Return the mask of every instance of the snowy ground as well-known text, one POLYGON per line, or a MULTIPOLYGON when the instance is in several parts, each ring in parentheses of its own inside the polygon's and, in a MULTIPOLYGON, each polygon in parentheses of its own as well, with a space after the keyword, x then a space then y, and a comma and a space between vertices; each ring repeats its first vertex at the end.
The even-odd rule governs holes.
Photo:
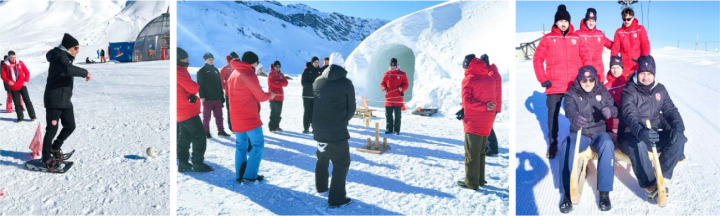
MULTIPOLYGON (((278 134, 269 133, 267 126, 263 126, 265 137, 265 150, 259 173, 264 174, 267 180, 261 183, 246 185, 238 184, 235 180, 234 158, 235 138, 217 138, 214 120, 211 124, 211 133, 216 137, 208 141, 205 161, 214 167, 215 171, 208 173, 178 173, 178 215, 209 214, 245 214, 249 215, 268 214, 304 214, 363 215, 369 214, 462 215, 504 215, 508 213, 509 196, 508 169, 509 149, 507 115, 500 115, 495 123, 500 145, 500 155, 486 158, 486 172, 487 186, 476 191, 458 188, 454 182, 464 179, 463 124, 452 116, 443 116, 423 117, 411 115, 409 110, 403 113, 402 132, 400 136, 383 134, 385 121, 384 111, 375 113, 372 123, 379 122, 381 126, 381 137, 387 137, 391 150, 381 155, 357 152, 356 148, 365 146, 365 139, 374 135, 374 128, 366 128, 360 119, 351 119, 349 129, 351 136, 350 142, 351 164, 347 179, 347 196, 354 200, 351 205, 338 209, 327 209, 327 193, 320 194, 316 192, 314 180, 316 142, 308 135, 302 134, 302 109, 300 80, 296 76, 285 89, 285 99, 281 125, 285 131, 278 134)), ((263 102, 261 114, 263 122, 267 124, 270 110, 267 102, 263 102)), ((260 84, 266 89, 267 83, 266 78, 260 77, 260 84)))
MULTIPOLYGON (((169 92, 168 61, 145 62, 141 63, 79 65, 92 73, 92 79, 88 82, 76 77, 73 99, 77 128, 65 143, 63 150, 77 150, 72 159, 76 165, 66 174, 50 174, 25 170, 24 162, 31 159, 28 147, 39 123, 44 134, 45 118, 43 94, 46 81, 48 64, 39 58, 26 60, 33 78, 29 81, 28 88, 39 121, 15 123, 16 113, 5 113, 5 91, 0 96, 0 132, 0 194, 0 215, 47 214, 75 215, 80 214, 169 214, 169 134, 169 92), (157 158, 146 158, 145 151, 147 147, 154 147, 158 152, 157 158)), ((29 120, 29 116, 25 112, 25 120, 29 120)))
MULTIPOLYGON (((676 166, 674 178, 667 184, 670 192, 667 207, 663 208, 646 200, 644 189, 639 187, 631 166, 623 162, 616 162, 614 188, 610 195, 613 208, 608 214, 618 215, 637 214, 658 215, 662 214, 691 215, 712 215, 720 212, 720 206, 716 205, 720 200, 720 196, 717 192, 720 188, 720 161, 716 160, 719 151, 714 145, 720 137, 720 117, 716 115, 720 102, 720 87, 717 73, 720 69, 720 53, 686 50, 672 48, 662 48, 651 51, 657 62, 657 80, 665 85, 682 116, 686 127, 685 133, 689 140, 685 147, 686 160, 676 166)), ((547 110, 544 91, 537 82, 532 67, 532 61, 518 60, 517 65, 517 123, 518 136, 516 150, 519 167, 515 167, 516 171, 516 210, 518 215, 537 214, 560 214, 558 207, 561 200, 558 163, 558 158, 548 161, 545 156, 547 146, 546 135, 547 110)), ((574 206, 573 214, 600 214, 597 203, 595 160, 588 171, 587 182, 579 205, 574 206)), ((569 132, 569 122, 561 110, 559 139, 566 137, 569 132)))

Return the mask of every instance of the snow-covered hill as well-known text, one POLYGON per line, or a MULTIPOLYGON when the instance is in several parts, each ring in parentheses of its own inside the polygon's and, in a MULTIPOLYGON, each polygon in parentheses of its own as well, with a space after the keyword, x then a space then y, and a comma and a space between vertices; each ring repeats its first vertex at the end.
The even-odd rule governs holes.
MULTIPOLYGON (((697 51, 666 47, 651 50, 657 65, 657 80, 665 86, 682 116, 686 128, 685 133, 689 140, 685 147, 685 153, 687 160, 678 164, 672 180, 666 183, 669 189, 668 206, 663 208, 647 201, 644 189, 639 186, 630 165, 623 162, 616 162, 615 169, 614 187, 610 195, 613 209, 605 214, 621 215, 636 214, 659 215, 713 215, 720 212, 720 207, 714 203, 720 203, 720 196, 717 192, 720 188, 720 162, 716 159, 720 152, 714 145, 720 137, 720 116, 716 115, 720 102, 720 79, 717 75, 720 70, 720 53, 697 51)), ((549 161, 544 157, 547 148, 546 131, 547 114, 544 90, 535 78, 531 60, 521 60, 517 60, 517 94, 515 102, 517 106, 516 126, 517 136, 516 159, 516 211, 517 215, 538 214, 560 214, 558 206, 562 197, 558 190, 560 174, 558 162, 559 157, 549 161)), ((580 215, 601 214, 597 206, 597 199, 595 161, 588 172, 580 204, 575 206, 572 213, 580 215)), ((561 109, 558 138, 563 139, 569 134, 569 122, 561 109)))
POLYGON ((202 57, 204 53, 209 52, 215 56, 216 65, 225 65, 225 56, 234 51, 241 55, 246 51, 252 51, 259 55, 261 65, 270 65, 273 61, 278 60, 282 63, 285 74, 301 74, 306 62, 313 56, 325 57, 334 52, 340 52, 346 56, 366 37, 387 22, 383 20, 365 19, 347 16, 337 13, 324 13, 302 4, 296 4, 284 5, 279 2, 252 1, 220 2, 180 1, 178 5, 178 46, 189 52, 191 66, 200 66, 204 65, 202 57))

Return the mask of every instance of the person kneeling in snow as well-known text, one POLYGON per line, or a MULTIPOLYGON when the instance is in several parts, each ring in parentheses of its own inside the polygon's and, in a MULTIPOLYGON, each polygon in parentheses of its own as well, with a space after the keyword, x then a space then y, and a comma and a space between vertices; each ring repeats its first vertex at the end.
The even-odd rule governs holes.
POLYGON ((579 141, 578 152, 582 152, 589 147, 598 154, 597 177, 597 188, 599 192, 599 207, 601 211, 607 211, 611 209, 611 204, 609 198, 609 191, 612 191, 614 174, 614 145, 611 137, 606 131, 606 119, 617 116, 618 111, 612 97, 604 86, 599 83, 596 68, 589 65, 579 69, 578 74, 573 84, 565 94, 564 106, 566 115, 571 120, 570 135, 563 140, 560 150, 560 166, 562 170, 560 191, 563 195, 559 209, 563 213, 567 213, 573 210, 572 203, 570 199, 570 177, 573 166, 578 131, 582 129, 582 133, 579 141))
POLYGON ((466 177, 464 181, 457 181, 458 186, 474 190, 486 184, 485 177, 485 161, 487 142, 492 128, 499 99, 495 82, 498 81, 489 74, 489 68, 487 64, 480 59, 476 58, 474 54, 470 54, 465 57, 463 64, 465 71, 465 77, 462 83, 462 106, 464 110, 464 117, 462 118, 465 134, 464 146, 465 152, 465 167, 466 177))
POLYGON ((61 149, 64 142, 72 133, 76 127, 75 122, 73 106, 71 99, 74 82, 73 77, 82 77, 86 79, 86 82, 90 80, 91 74, 87 70, 73 65, 72 63, 79 51, 80 47, 78 41, 69 34, 65 33, 60 45, 47 52, 46 57, 49 63, 47 79, 44 95, 44 103, 46 110, 46 130, 43 142, 42 156, 41 160, 46 167, 50 169, 55 169, 65 159, 61 149), (58 123, 62 123, 63 127, 56 139, 55 138, 58 128, 58 123))
POLYGON ((264 92, 261 87, 255 71, 259 61, 258 56, 251 51, 247 51, 242 56, 242 61, 239 59, 231 59, 230 64, 235 70, 228 79, 227 85, 230 104, 233 109, 229 112, 232 119, 232 129, 236 136, 235 168, 237 173, 236 177, 236 181, 240 183, 247 183, 264 180, 264 176, 258 175, 259 165, 262 159, 264 147, 264 138, 260 116, 260 102, 268 101, 276 96, 273 92, 264 92), (248 153, 246 141, 249 139, 253 149, 248 153))
POLYGON ((178 172, 196 171, 194 172, 209 172, 215 169, 204 163, 204 154, 206 150, 206 141, 202 123, 200 117, 200 103, 198 103, 196 95, 201 87, 192 80, 187 69, 189 63, 188 54, 183 49, 178 47, 177 50, 177 111, 177 146, 178 172), (192 159, 192 164, 188 162, 190 155, 189 151, 191 143, 193 148, 192 159))
POLYGON ((314 139, 318 141, 317 160, 315 172, 316 187, 319 194, 328 190, 328 175, 329 161, 333 162, 332 180, 328 197, 328 203, 331 208, 349 204, 351 199, 346 197, 345 183, 350 163, 349 145, 348 141, 350 137, 347 129, 349 121, 354 115, 356 107, 354 86, 351 80, 346 78, 347 72, 344 68, 344 61, 340 53, 335 52, 330 55, 330 65, 313 84, 313 91, 314 97, 312 126, 314 133, 314 139))
POLYGON ((625 124, 620 124, 618 139, 621 151, 630 157, 634 173, 640 186, 645 188, 649 199, 656 199, 658 191, 652 163, 647 153, 652 147, 656 147, 659 154, 659 161, 663 176, 667 185, 668 180, 672 178, 674 169, 677 164, 684 156, 684 149, 687 139, 684 134, 685 127, 680 114, 670 97, 665 87, 655 79, 656 70, 654 58, 649 55, 638 58, 638 71, 628 79, 627 85, 622 92, 621 121, 625 124), (649 120, 653 128, 647 128, 645 123, 649 120))

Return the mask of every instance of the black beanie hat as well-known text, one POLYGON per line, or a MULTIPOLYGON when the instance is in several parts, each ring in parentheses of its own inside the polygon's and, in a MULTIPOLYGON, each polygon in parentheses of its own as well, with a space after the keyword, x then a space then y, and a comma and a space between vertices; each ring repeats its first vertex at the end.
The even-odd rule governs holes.
POLYGON ((188 58, 188 55, 186 51, 179 47, 177 49, 177 60, 179 61, 183 59, 188 58))
POLYGON ((590 20, 588 19, 597 20, 596 15, 597 13, 595 9, 593 8, 588 8, 585 16, 585 20, 590 20))
POLYGON ((488 66, 490 66, 489 59, 488 55, 486 54, 482 54, 484 55, 481 55, 480 59, 488 66))
POLYGON ((259 60, 258 56, 254 53, 251 51, 246 51, 243 55, 241 60, 246 63, 251 64, 257 63, 259 60))
POLYGON ((611 56, 610 61, 610 68, 611 68, 616 65, 621 66, 619 67, 623 68, 622 58, 619 56, 611 56))
POLYGON ((313 63, 311 62, 319 61, 319 58, 315 56, 312 57, 310 62, 313 63))
POLYGON ((324 59, 325 61, 329 61, 329 57, 325 57, 324 59))
POLYGON ((475 55, 473 54, 468 54, 470 55, 466 55, 463 62, 463 68, 466 69, 470 66, 469 65, 474 58, 475 60, 475 55))
POLYGON ((397 59, 395 58, 391 58, 390 62, 390 66, 397 66, 397 59))
POLYGON ((230 53, 231 58, 234 59, 239 58, 239 57, 237 53, 233 51, 233 52, 230 53))
POLYGON ((638 72, 649 72, 653 74, 655 77, 656 73, 656 67, 654 59, 651 55, 646 55, 648 56, 642 56, 638 58, 638 72))
POLYGON ((576 79, 578 82, 585 79, 590 79, 597 80, 597 71, 593 66, 589 65, 587 66, 581 67, 578 72, 576 79))
POLYGON ((67 49, 68 49, 75 46, 79 45, 79 42, 72 36, 67 33, 65 33, 62 40, 61 45, 67 49))
POLYGON ((559 20, 566 20, 570 23, 571 19, 569 12, 566 10, 566 6, 563 4, 562 4, 558 6, 558 9, 555 15, 555 18, 554 23, 555 23, 559 20))
POLYGON ((273 67, 276 66, 280 66, 281 68, 281 63, 280 62, 276 60, 277 61, 274 61, 272 65, 273 67))
POLYGON ((207 60, 209 58, 213 58, 214 60, 214 57, 211 53, 207 52, 209 53, 205 53, 203 56, 204 60, 207 60))

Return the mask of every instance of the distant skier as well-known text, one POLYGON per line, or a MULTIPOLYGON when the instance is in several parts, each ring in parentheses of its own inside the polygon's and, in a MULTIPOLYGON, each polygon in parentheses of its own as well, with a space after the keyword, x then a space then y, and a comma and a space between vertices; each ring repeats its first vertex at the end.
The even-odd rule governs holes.
POLYGON ((310 133, 309 129, 312 122, 313 114, 313 83, 317 77, 321 75, 322 71, 319 70, 319 61, 318 57, 312 57, 310 62, 306 63, 306 67, 302 74, 302 78, 301 81, 303 89, 303 94, 302 92, 303 100, 304 111, 303 120, 303 126, 304 130, 301 132, 305 134, 310 133))
POLYGON ((346 78, 347 72, 344 68, 344 60, 340 53, 336 52, 331 54, 329 59, 330 65, 323 74, 314 81, 313 88, 314 100, 313 113, 313 126, 314 139, 318 142, 317 159, 315 173, 315 179, 317 191, 322 193, 328 190, 329 162, 333 163, 332 177, 328 199, 329 208, 333 208, 349 204, 352 200, 346 197, 345 183, 351 161, 348 141, 350 137, 347 129, 349 121, 353 116, 356 108, 354 87, 351 80, 346 78))
POLYGON ((570 176, 572 172, 578 130, 582 129, 578 152, 582 152, 589 147, 598 154, 597 173, 597 189, 599 193, 599 199, 598 204, 601 211, 607 211, 611 209, 609 193, 613 189, 614 173, 614 145, 611 137, 606 131, 606 119, 616 117, 618 112, 612 97, 604 86, 600 85, 595 67, 589 65, 580 68, 574 83, 565 94, 564 107, 566 116, 571 120, 570 135, 563 142, 560 151, 561 186, 560 191, 563 196, 559 208, 562 213, 568 213, 574 209, 570 197, 570 176))
MULTIPOLYGON (((610 69, 607 73, 606 77, 608 82, 603 85, 608 91, 613 98, 613 99, 617 108, 620 109, 621 105, 621 94, 624 87, 626 86, 627 78, 628 77, 624 76, 622 58, 619 56, 611 56, 610 61, 610 69)), ((607 120, 608 131, 616 134, 618 133, 619 118, 611 118, 607 120)))
POLYGON ((269 92, 274 92, 277 96, 270 100, 270 105, 271 111, 269 124, 268 124, 270 132, 278 132, 283 130, 279 126, 280 123, 284 97, 283 94, 284 94, 283 87, 287 87, 288 83, 287 79, 281 71, 281 65, 279 61, 275 61, 271 66, 270 72, 268 75, 268 84, 269 92))
POLYGON ((233 108, 230 115, 233 125, 232 129, 236 137, 235 145, 236 149, 235 154, 236 181, 246 183, 264 180, 264 176, 258 174, 259 166, 262 159, 264 148, 264 138, 260 116, 260 102, 268 101, 276 96, 273 92, 264 92, 261 87, 257 76, 255 73, 255 68, 258 64, 259 60, 257 55, 250 51, 248 51, 243 54, 241 59, 233 59, 230 63, 235 70, 227 80, 229 98, 230 104, 233 108), (248 152, 246 142, 249 138, 252 145, 252 150, 248 152))
POLYGON ((47 169, 53 170, 61 168, 61 165, 65 158, 61 148, 64 142, 72 133, 76 127, 75 123, 74 110, 71 100, 74 83, 73 77, 84 77, 87 83, 91 78, 91 74, 85 69, 76 66, 72 64, 77 55, 80 47, 78 41, 70 35, 65 33, 60 45, 47 52, 46 57, 49 63, 47 79, 44 95, 44 103, 46 110, 46 129, 43 141, 42 158, 41 160, 47 169), (64 126, 55 140, 55 136, 59 127, 58 124, 62 124, 64 126))
POLYGON ((225 105, 227 109, 227 120, 229 129, 232 131, 232 127, 230 113, 230 106, 228 96, 227 81, 234 70, 230 65, 230 61, 233 59, 238 59, 239 57, 235 52, 231 52, 230 55, 226 56, 226 60, 227 64, 220 69, 220 75, 223 91, 224 89, 225 105))
POLYGON ((545 88, 546 100, 547 110, 548 108, 547 123, 548 133, 547 135, 549 147, 546 156, 549 160, 555 158, 557 150, 558 116, 562 100, 566 91, 572 84, 578 69, 582 66, 579 51, 579 37, 574 33, 574 29, 570 21, 571 17, 567 10, 565 5, 560 4, 555 15, 555 23, 552 28, 551 32, 543 36, 538 45, 533 58, 533 65, 536 77, 541 86, 545 88))
POLYGON ((678 110, 675 106, 663 84, 658 83, 656 79, 656 65, 653 57, 649 55, 639 57, 638 68, 637 72, 628 79, 627 86, 622 90, 621 115, 621 123, 618 132, 618 140, 621 151, 629 156, 634 173, 637 178, 640 187, 645 188, 649 200, 656 200, 658 191, 652 163, 647 153, 655 145, 659 154, 659 162, 666 185, 670 185, 667 180, 672 179, 675 166, 684 156, 684 147, 688 140, 684 133, 685 129, 683 120, 678 110), (652 129, 646 127, 646 120, 651 121, 652 129))
POLYGON ((604 66, 602 60, 603 47, 610 49, 612 46, 612 41, 607 38, 603 32, 598 29, 596 25, 597 13, 594 8, 588 8, 584 19, 581 20, 580 26, 580 30, 575 32, 579 36, 580 50, 580 56, 582 61, 582 65, 591 65, 600 73, 597 73, 598 77, 598 82, 601 84, 605 82, 604 70, 604 66))
POLYGON ((98 50, 100 49, 96 50, 97 54, 97 59, 101 58, 100 57, 100 50, 98 50))
POLYGON ((208 139, 212 138, 209 128, 211 118, 214 116, 219 136, 229 137, 230 135, 224 131, 224 126, 222 110, 224 101, 222 83, 219 70, 213 65, 214 61, 214 56, 210 53, 205 53, 203 56, 205 62, 204 66, 199 69, 196 76, 197 76, 198 85, 200 86, 199 93, 203 108, 203 126, 206 134, 206 138, 208 139))
POLYGON ((616 30, 613 41, 614 41, 611 51, 610 56, 615 56, 620 55, 623 61, 624 75, 626 76, 630 76, 637 70, 637 63, 632 60, 637 60, 641 56, 650 55, 651 48, 646 29, 641 25, 638 24, 638 20, 634 16, 634 11, 629 6, 621 12, 621 17, 623 21, 622 27, 616 30))
POLYGON ((477 58, 476 59, 474 53, 466 56, 463 62, 463 67, 465 70, 465 77, 462 82, 462 105, 464 112, 463 122, 465 135, 464 143, 465 155, 465 180, 456 182, 458 186, 474 190, 486 184, 485 177, 485 166, 486 146, 493 124, 499 99, 496 87, 496 80, 489 73, 491 67, 481 60, 477 58))
MULTIPOLYGON (((8 61, 4 61, 2 65, 2 79, 9 87, 15 107, 22 107, 23 102, 32 121, 36 121, 36 115, 27 89, 27 85, 29 81, 30 75, 29 71, 22 61, 18 60, 14 51, 8 51, 8 61)), ((24 117, 23 113, 23 109, 16 110, 17 118, 17 122, 22 122, 24 117)))
POLYGON ((105 57, 105 53, 104 49, 101 49, 100 51, 100 55, 101 63, 105 63, 106 61, 105 57))
POLYGON ((201 87, 193 81, 187 69, 189 64, 188 53, 178 46, 177 51, 177 83, 176 88, 177 96, 176 100, 177 106, 177 146, 178 172, 186 172, 190 171, 201 172, 209 172, 214 170, 212 167, 204 163, 204 156, 206 149, 206 141, 202 123, 200 117, 200 104, 196 95, 201 87), (192 143, 192 163, 189 162, 190 158, 189 148, 192 143))
POLYGON ((398 63, 396 58, 391 58, 389 71, 384 73, 380 86, 381 90, 385 92, 385 97, 386 129, 385 133, 388 134, 393 133, 399 136, 400 132, 402 114, 401 112, 404 105, 404 93, 408 88, 409 86, 406 74, 398 68, 398 63))

